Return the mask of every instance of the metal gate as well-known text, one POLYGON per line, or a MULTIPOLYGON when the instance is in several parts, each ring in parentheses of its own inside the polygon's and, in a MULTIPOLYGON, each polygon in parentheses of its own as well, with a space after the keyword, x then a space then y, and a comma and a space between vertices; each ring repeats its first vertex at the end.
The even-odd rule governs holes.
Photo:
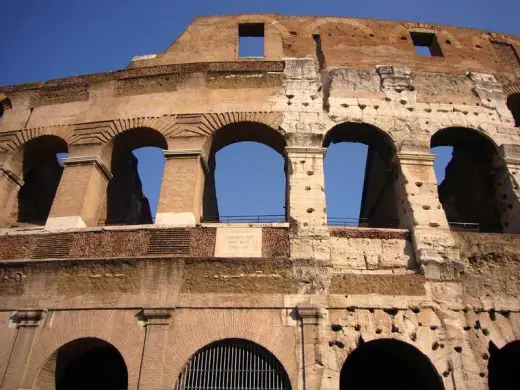
POLYGON ((175 390, 286 390, 291 388, 288 376, 280 362, 268 351, 256 343, 239 339, 225 339, 211 344, 198 351, 188 362, 179 376, 175 390))

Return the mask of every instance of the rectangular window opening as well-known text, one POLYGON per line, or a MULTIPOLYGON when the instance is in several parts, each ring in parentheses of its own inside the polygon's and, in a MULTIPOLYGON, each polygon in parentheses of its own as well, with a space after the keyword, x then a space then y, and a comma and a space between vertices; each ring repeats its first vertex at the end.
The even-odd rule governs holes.
POLYGON ((238 55, 240 58, 255 57, 264 57, 264 23, 245 23, 243 24, 239 24, 238 30, 239 40, 238 55))
POLYGON ((418 56, 422 56, 431 57, 438 56, 442 57, 443 55, 441 48, 437 39, 436 35, 432 33, 414 32, 410 32, 413 43, 415 47, 416 53, 418 56))
POLYGON ((491 41, 493 47, 498 57, 502 64, 511 66, 516 67, 520 65, 520 59, 513 45, 505 42, 491 41))

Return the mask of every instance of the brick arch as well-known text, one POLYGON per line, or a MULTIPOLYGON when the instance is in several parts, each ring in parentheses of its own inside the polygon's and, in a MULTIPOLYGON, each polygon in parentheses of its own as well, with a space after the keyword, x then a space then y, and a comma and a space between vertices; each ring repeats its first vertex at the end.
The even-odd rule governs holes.
POLYGON ((72 126, 53 126, 33 128, 0 133, 0 152, 7 152, 19 150, 27 142, 41 136, 51 135, 60 138, 68 145, 72 143, 74 132, 72 126))
POLYGON ((4 112, 8 109, 10 109, 12 108, 12 104, 10 100, 5 94, 1 93, 0 94, 0 117, 2 117, 4 112))
POLYGON ((144 331, 140 329, 136 322, 131 326, 125 326, 125 332, 118 331, 117 327, 111 325, 117 320, 118 312, 114 311, 108 314, 84 312, 54 313, 50 315, 59 315, 63 318, 56 318, 52 328, 45 328, 41 330, 39 336, 34 345, 27 365, 28 369, 25 378, 24 383, 31 385, 34 390, 51 390, 55 387, 39 386, 40 378, 50 378, 46 365, 61 347, 72 341, 83 338, 94 338, 102 340, 114 346, 120 353, 127 366, 128 374, 128 390, 137 390, 138 380, 142 349, 142 345, 144 341, 144 331), (101 323, 110 326, 100 326, 101 323))
MULTIPOLYGON (((453 124, 453 125, 441 128, 438 128, 431 133, 430 144, 435 137, 438 137, 440 132, 444 131, 448 131, 451 129, 455 130, 456 129, 464 129, 466 132, 465 136, 470 136, 481 137, 489 143, 495 153, 499 154, 499 147, 495 141, 489 133, 480 129, 479 129, 465 125, 459 125, 453 124)), ((457 142, 462 141, 457 137, 453 137, 454 141, 457 142)), ((447 146, 441 144, 435 146, 447 146)))
POLYGON ((508 95, 519 93, 520 93, 520 80, 517 80, 515 81, 505 85, 503 88, 504 92, 508 95))
POLYGON ((254 312, 241 313, 234 311, 225 314, 205 311, 197 315, 197 326, 186 326, 171 329, 168 339, 173 338, 172 342, 167 346, 166 355, 165 379, 164 388, 173 388, 180 374, 186 363, 194 354, 205 346, 218 341, 231 338, 248 340, 261 346, 270 352, 283 366, 289 378, 293 389, 298 389, 299 371, 298 364, 293 352, 297 342, 293 328, 280 326, 265 326, 265 318, 262 313, 254 312))
POLYGON ((361 30, 366 34, 374 34, 374 30, 365 24, 359 21, 353 19, 337 18, 326 17, 324 18, 319 18, 312 23, 307 26, 306 29, 308 31, 312 34, 313 33, 318 33, 321 26, 327 24, 333 23, 336 25, 347 25, 351 27, 357 28, 361 30))

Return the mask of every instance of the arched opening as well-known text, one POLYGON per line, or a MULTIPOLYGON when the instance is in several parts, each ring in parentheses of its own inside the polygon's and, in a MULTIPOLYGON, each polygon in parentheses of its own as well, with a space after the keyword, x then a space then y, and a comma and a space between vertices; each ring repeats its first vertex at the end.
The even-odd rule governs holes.
POLYGON ((490 356, 488 366, 488 381, 490 390, 513 390, 518 389, 520 381, 520 341, 514 341, 499 349, 490 341, 490 356))
POLYGON ((1 119, 4 114, 4 112, 8 109, 12 108, 12 105, 10 99, 5 96, 4 94, 0 93, 0 117, 1 119))
MULTIPOLYGON (((41 374, 39 380, 45 381, 47 374, 54 379, 54 389, 59 390, 83 390, 100 389, 113 390, 128 389, 128 374, 126 365, 120 352, 111 344, 103 340, 89 337, 74 340, 60 347, 47 363, 42 371, 52 371, 41 374)), ((44 383, 38 387, 47 387, 44 383)))
POLYGON ((242 122, 226 126, 216 131, 212 138, 208 162, 209 170, 206 175, 203 211, 203 220, 207 222, 278 222, 286 220, 286 211, 285 207, 286 199, 285 189, 286 183, 284 150, 285 146, 285 139, 280 133, 264 124, 249 122, 242 122))
POLYGON ((509 96, 508 97, 507 101, 507 105, 513 116, 515 123, 515 127, 520 127, 520 93, 516 93, 509 96))
POLYGON ((444 387, 441 379, 429 358, 414 347, 404 342, 391 339, 380 339, 361 344, 347 357, 340 374, 340 390, 378 390, 383 389, 394 390, 442 390, 444 387))
POLYGON ((164 167, 164 158, 161 151, 167 149, 167 142, 163 135, 155 130, 148 128, 136 128, 124 132, 116 136, 113 142, 111 165, 112 178, 108 184, 106 210, 106 220, 103 224, 112 225, 123 225, 152 224, 156 212, 161 181, 164 167))
POLYGON ((324 163, 328 221, 332 225, 345 225, 379 227, 398 227, 399 220, 395 189, 395 168, 393 162, 395 151, 393 143, 388 135, 371 125, 355 123, 346 123, 335 126, 327 133, 324 140, 324 147, 328 148, 324 163))
MULTIPOLYGON (((449 150, 445 147, 451 147, 451 160, 446 165, 444 177, 438 186, 439 199, 444 209, 448 221, 453 228, 464 228, 490 232, 501 231, 501 220, 497 205, 497 200, 495 190, 496 169, 495 165, 499 158, 494 144, 490 139, 474 130, 467 128, 454 127, 440 130, 433 135, 431 139, 432 152, 446 161, 449 150)), ((442 173, 438 176, 438 180, 442 177, 442 173)))
POLYGON ((241 339, 225 339, 208 345, 196 352, 187 363, 180 374, 174 390, 219 389, 225 389, 229 390, 240 389, 290 390, 291 386, 287 373, 277 358, 266 349, 256 343, 241 339))
POLYGON ((18 192, 16 218, 12 218, 20 223, 26 223, 38 225, 44 225, 50 212, 51 207, 63 172, 63 166, 60 160, 68 151, 67 144, 63 139, 52 135, 45 135, 33 139, 25 143, 23 147, 23 152, 22 175, 23 184, 18 192))

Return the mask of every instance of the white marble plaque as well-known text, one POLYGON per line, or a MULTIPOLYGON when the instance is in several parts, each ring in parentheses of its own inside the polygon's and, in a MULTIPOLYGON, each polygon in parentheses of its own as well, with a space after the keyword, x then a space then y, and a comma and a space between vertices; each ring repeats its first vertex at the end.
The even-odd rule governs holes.
POLYGON ((262 253, 262 228, 217 228, 215 251, 215 257, 261 257, 262 253))

